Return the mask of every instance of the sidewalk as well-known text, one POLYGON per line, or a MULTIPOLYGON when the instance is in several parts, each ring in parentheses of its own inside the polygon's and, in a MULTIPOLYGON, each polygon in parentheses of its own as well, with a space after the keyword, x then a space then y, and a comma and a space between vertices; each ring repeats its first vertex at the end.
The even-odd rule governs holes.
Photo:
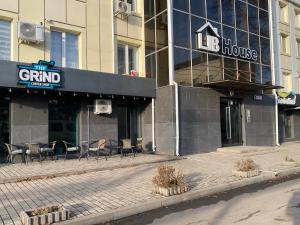
MULTIPOLYGON (((12 183, 3 182, 0 186, 0 224, 21 224, 18 216, 20 211, 47 205, 62 204, 72 211, 72 220, 74 221, 85 216, 101 214, 126 207, 132 207, 157 200, 166 199, 152 193, 153 188, 151 180, 159 163, 172 165, 182 170, 191 186, 191 191, 185 194, 190 195, 198 191, 224 184, 229 184, 238 182, 243 183, 247 181, 236 177, 232 176, 232 170, 236 161, 242 158, 252 158, 260 167, 262 171, 270 171, 279 172, 299 165, 295 163, 288 163, 284 161, 285 156, 289 156, 300 163, 300 143, 292 142, 270 151, 257 152, 240 154, 234 153, 213 153, 193 155, 181 160, 156 163, 146 163, 142 165, 126 164, 125 160, 137 162, 145 156, 140 155, 133 159, 127 158, 122 162, 119 160, 113 163, 117 164, 122 163, 125 168, 107 169, 103 167, 101 171, 89 172, 78 175, 61 176, 49 179, 41 179, 12 183)), ((40 167, 45 166, 53 172, 56 168, 59 172, 63 166, 57 168, 57 162, 50 162, 43 165, 29 165, 26 170, 32 169, 38 172, 40 167)), ((19 170, 25 170, 23 165, 12 165, 11 168, 18 167, 14 170, 14 176, 24 172, 19 170)), ((0 169, 0 180, 4 175, 9 176, 9 167, 2 166, 0 169)), ((70 162, 66 161, 65 167, 75 168, 79 166, 70 162)), ((89 160, 87 164, 97 164, 96 161, 89 160)), ((98 162, 98 164, 105 162, 104 160, 98 162)), ((163 156, 150 156, 155 158, 163 156)), ((87 166, 82 162, 84 167, 87 166)))

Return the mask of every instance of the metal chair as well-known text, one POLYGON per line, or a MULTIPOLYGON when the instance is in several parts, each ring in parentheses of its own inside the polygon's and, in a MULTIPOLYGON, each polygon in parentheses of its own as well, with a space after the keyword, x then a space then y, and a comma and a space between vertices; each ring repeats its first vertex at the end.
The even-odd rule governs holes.
POLYGON ((71 143, 65 141, 61 141, 64 143, 66 152, 65 155, 65 161, 66 159, 68 155, 68 154, 72 153, 76 153, 76 152, 78 153, 78 157, 80 160, 81 151, 80 153, 81 149, 80 146, 77 146, 71 143))
POLYGON ((134 158, 135 156, 134 146, 132 146, 131 139, 124 139, 120 141, 122 142, 121 152, 121 158, 131 152, 134 158))
POLYGON ((48 144, 50 145, 46 144, 47 145, 42 145, 40 149, 41 151, 41 155, 44 156, 44 160, 50 153, 52 157, 52 161, 53 159, 56 160, 55 153, 55 147, 57 142, 55 141, 50 143, 48 144))
POLYGON ((40 163, 42 160, 42 156, 41 151, 40 144, 36 143, 29 143, 27 144, 28 148, 26 151, 26 163, 27 165, 30 159, 32 163, 34 158, 38 158, 40 163))
POLYGON ((97 161, 98 161, 100 154, 104 155, 106 160, 107 160, 107 157, 109 154, 106 149, 106 143, 107 143, 105 139, 101 139, 93 143, 94 145, 96 142, 97 146, 95 147, 90 147, 89 145, 88 152, 88 158, 92 152, 92 154, 96 154, 96 157, 97 161))
POLYGON ((143 138, 137 138, 136 142, 135 151, 138 152, 142 152, 143 153, 144 152, 143 145, 143 138))
POLYGON ((15 147, 19 147, 17 146, 5 143, 6 149, 8 154, 7 158, 7 162, 9 163, 13 163, 13 160, 16 155, 21 155, 23 160, 24 160, 24 157, 25 153, 23 149, 16 148, 18 149, 12 149, 15 147))

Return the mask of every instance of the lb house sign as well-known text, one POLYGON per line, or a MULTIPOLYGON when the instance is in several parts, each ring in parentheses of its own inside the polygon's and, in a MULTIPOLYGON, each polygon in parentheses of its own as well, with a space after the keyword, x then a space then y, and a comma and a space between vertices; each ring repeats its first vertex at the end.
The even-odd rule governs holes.
POLYGON ((253 50, 248 48, 240 47, 236 45, 232 45, 232 41, 230 39, 226 39, 219 36, 218 29, 212 26, 210 22, 208 22, 195 32, 197 36, 196 39, 197 43, 197 48, 201 50, 205 50, 213 52, 220 53, 226 55, 254 61, 258 61, 258 54, 256 50, 253 50), (222 44, 221 46, 220 39, 222 40, 222 44))
POLYGON ((34 63, 30 66, 22 65, 18 65, 18 84, 23 85, 28 88, 47 89, 51 89, 60 88, 61 86, 61 81, 62 71, 54 68, 55 62, 53 61, 47 62, 40 59, 38 63, 34 63))

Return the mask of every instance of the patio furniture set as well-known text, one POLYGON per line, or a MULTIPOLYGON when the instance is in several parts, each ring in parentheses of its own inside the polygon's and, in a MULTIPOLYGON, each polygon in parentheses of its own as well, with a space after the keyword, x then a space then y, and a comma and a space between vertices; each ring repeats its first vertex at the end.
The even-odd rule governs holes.
POLYGON ((47 158, 52 158, 52 160, 56 160, 60 157, 63 157, 65 161, 69 156, 77 156, 80 161, 84 157, 88 160, 91 156, 95 156, 97 162, 100 156, 104 156, 106 160, 110 156, 112 155, 113 150, 119 152, 122 158, 130 154, 134 157, 137 152, 143 152, 143 148, 142 144, 143 140, 142 138, 136 138, 136 144, 132 145, 131 139, 122 139, 120 142, 112 140, 107 141, 106 139, 94 140, 89 142, 87 141, 81 141, 79 145, 75 145, 71 143, 64 141, 55 141, 48 144, 32 143, 26 143, 23 145, 14 145, 5 143, 6 150, 8 155, 7 160, 8 163, 13 163, 14 158, 18 155, 22 157, 22 161, 27 164, 31 161, 32 163, 34 159, 38 159, 39 162, 41 162, 47 158), (65 151, 64 154, 56 154, 56 150, 59 146, 63 147, 65 151))

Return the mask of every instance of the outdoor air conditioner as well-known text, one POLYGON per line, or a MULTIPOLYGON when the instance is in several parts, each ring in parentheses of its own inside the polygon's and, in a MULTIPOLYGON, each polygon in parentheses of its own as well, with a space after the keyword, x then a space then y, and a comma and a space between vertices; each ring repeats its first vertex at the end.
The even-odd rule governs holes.
POLYGON ((44 42, 44 28, 42 25, 34 24, 23 22, 18 22, 18 38, 24 41, 29 42, 37 43, 44 42))
POLYGON ((111 114, 112 112, 112 101, 110 100, 96 99, 98 100, 95 100, 94 114, 111 114))
POLYGON ((127 16, 130 15, 132 11, 132 5, 129 3, 119 0, 115 0, 114 3, 114 14, 116 17, 119 13, 120 14, 127 16))

